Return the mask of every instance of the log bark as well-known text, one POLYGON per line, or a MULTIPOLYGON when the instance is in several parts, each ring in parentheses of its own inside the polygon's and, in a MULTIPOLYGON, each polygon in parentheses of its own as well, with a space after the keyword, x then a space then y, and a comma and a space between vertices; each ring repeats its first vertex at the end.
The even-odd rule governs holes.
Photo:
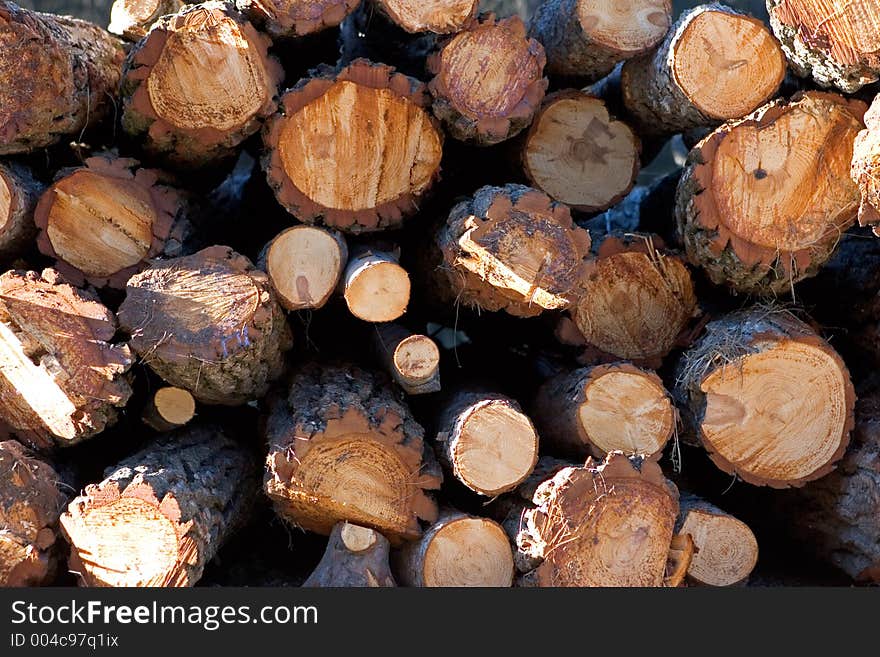
POLYGON ((0 4, 0 155, 28 152, 57 143, 64 137, 78 137, 84 130, 97 124, 112 112, 125 54, 121 42, 97 26, 77 19, 34 12, 5 1, 0 4))
POLYGON ((397 384, 409 395, 418 395, 434 393, 441 391, 440 372, 440 351, 435 341, 426 335, 412 333, 406 328, 398 324, 377 324, 375 335, 375 347, 380 360, 397 384))
POLYGON ((436 281, 441 287, 439 293, 449 301, 489 311, 504 311, 514 316, 533 317, 547 310, 563 309, 571 305, 585 260, 589 257, 590 234, 573 223, 568 207, 535 190, 521 185, 509 185, 505 187, 483 187, 471 198, 455 206, 436 239, 443 261, 436 281))
POLYGON ((519 17, 496 20, 493 14, 486 14, 470 26, 442 44, 438 52, 428 59, 429 73, 434 76, 428 86, 434 98, 433 111, 453 138, 483 146, 497 144, 516 135, 529 126, 544 97, 548 84, 543 71, 547 59, 539 42, 527 36, 525 26, 519 17))
POLYGON ((115 0, 110 9, 110 21, 108 31, 131 42, 137 42, 144 38, 152 26, 163 16, 176 13, 187 5, 181 0, 115 0))
POLYGON ((850 175, 852 179, 858 187, 861 197, 858 215, 858 221, 861 226, 872 226, 876 235, 880 236, 880 200, 880 103, 875 99, 864 116, 865 129, 859 132, 854 141, 852 162, 850 175))
POLYGON ((190 392, 184 389, 166 386, 156 391, 151 397, 142 414, 142 419, 144 423, 159 432, 168 432, 182 427, 191 421, 195 414, 196 407, 195 400, 190 392))
POLYGON ((258 130, 263 120, 277 110, 275 98, 283 73, 277 59, 268 55, 269 39, 260 33, 229 4, 211 1, 187 7, 175 15, 163 17, 129 53, 122 83, 122 128, 141 144, 145 152, 170 168, 193 170, 220 163, 232 158, 243 141, 258 130))
POLYGON ((417 211, 419 202, 438 178, 442 151, 442 133, 426 109, 429 101, 423 84, 414 79, 394 72, 392 67, 363 60, 357 60, 339 72, 325 67, 316 71, 314 77, 303 80, 281 98, 281 111, 270 120, 264 133, 266 151, 262 162, 269 182, 279 202, 300 221, 324 225, 351 233, 375 231, 397 226, 417 211))
POLYGON ((466 587, 499 588, 512 586, 515 571, 511 544, 503 528, 495 521, 447 509, 419 540, 405 545, 392 559, 400 584, 411 587, 466 587))
POLYGON ((292 339, 283 310, 277 302, 264 273, 254 268, 250 261, 227 247, 213 246, 186 257, 157 262, 128 281, 125 299, 119 309, 120 326, 132 336, 130 346, 154 372, 170 384, 190 391, 197 400, 209 404, 239 405, 263 396, 271 383, 283 373, 285 352, 291 347, 292 339))
POLYGON ((659 458, 668 442, 676 432, 677 413, 669 394, 656 374, 627 363, 616 363, 574 370, 551 378, 542 385, 535 399, 533 415, 544 446, 570 457, 583 458, 589 454, 602 459, 608 452, 621 451, 630 456, 641 456, 653 459, 659 458))
POLYGON ((61 479, 50 464, 42 460, 15 441, 0 442, 0 528, 0 587, 40 586, 51 583, 57 569, 58 520, 68 499, 61 489, 61 479))
POLYGON ((389 565, 390 553, 390 545, 387 539, 375 530, 343 522, 335 524, 331 533, 327 548, 321 561, 307 580, 303 583, 303 587, 364 588, 397 587, 389 565))
POLYGON ((81 585, 109 587, 192 587, 201 577, 206 563, 212 559, 225 540, 246 521, 258 490, 257 464, 250 452, 224 435, 218 426, 200 426, 166 436, 108 470, 103 481, 87 486, 83 493, 71 502, 61 520, 61 527, 71 546, 69 569, 79 575, 81 585))
POLYGON ((640 168, 640 140, 626 124, 613 118, 602 100, 580 91, 566 91, 547 96, 526 137, 522 151, 523 168, 532 185, 558 201, 584 212, 599 212, 612 206, 625 197, 633 187, 640 168))
POLYGON ((702 267, 714 283, 726 285, 739 292, 767 296, 785 294, 799 281, 814 275, 831 256, 843 232, 855 222, 859 201, 859 190, 849 177, 855 137, 862 128, 863 103, 820 91, 795 95, 790 102, 774 101, 742 120, 724 125, 703 140, 690 153, 677 191, 675 212, 678 232, 691 262, 702 267))
POLYGON ((312 363, 301 368, 294 376, 287 396, 274 400, 266 427, 269 452, 266 463, 265 489, 278 514, 293 525, 328 536, 336 522, 347 521, 379 531, 395 545, 422 535, 419 520, 434 521, 437 515, 436 505, 424 491, 439 488, 441 477, 430 451, 423 441, 424 431, 383 380, 355 367, 339 365, 328 366, 312 363))
POLYGON ((411 285, 408 273, 399 263, 399 257, 395 253, 367 248, 362 248, 355 251, 347 264, 342 282, 343 295, 349 311, 356 317, 364 321, 377 323, 394 321, 405 314, 410 300, 411 285))
POLYGON ((12 162, 0 162, 0 261, 7 261, 18 257, 31 246, 37 232, 34 222, 33 213, 38 199, 44 188, 34 177, 30 170, 23 166, 12 162))
POLYGON ((623 68, 621 82, 624 104, 640 130, 646 134, 672 134, 703 126, 711 126, 747 115, 773 97, 783 81, 786 69, 785 58, 779 45, 761 20, 741 14, 722 4, 714 2, 685 11, 656 52, 628 61, 623 68))
POLYGON ((235 0, 235 5, 251 21, 274 39, 287 39, 314 34, 338 25, 361 4, 361 0, 235 0))
POLYGON ((66 279, 79 286, 89 283, 97 287, 123 288, 130 277, 148 266, 148 260, 159 256, 174 257, 179 255, 189 230, 187 218, 188 204, 186 196, 168 184, 167 176, 158 170, 142 168, 137 160, 106 154, 87 158, 83 166, 60 171, 55 181, 41 197, 34 213, 34 221, 40 232, 36 242, 42 254, 55 259, 55 267, 66 279))
POLYGON ((389 19, 408 33, 416 33, 429 32, 437 34, 453 34, 465 29, 475 19, 479 6, 479 0, 374 0, 376 8, 383 12, 389 19))
POLYGON ((547 0, 536 9, 530 24, 530 35, 542 43, 547 53, 547 73, 571 86, 582 87, 607 75, 618 63, 651 50, 661 42, 672 24, 673 9, 670 0, 636 0, 623 3, 610 1, 598 2, 587 0, 547 0))
POLYGON ((802 486, 831 472, 846 450, 853 425, 854 391, 846 365, 832 347, 808 326, 788 312, 770 307, 754 307, 708 323, 704 337, 679 362, 675 393, 691 429, 691 439, 698 438, 715 464, 725 472, 736 475, 748 483, 779 488, 802 486))
POLYGON ((127 373, 133 361, 128 346, 112 343, 117 327, 116 316, 93 295, 73 288, 51 268, 41 272, 10 271, 0 276, 0 419, 1 431, 39 450, 49 450, 74 444, 98 434, 117 420, 117 408, 124 407, 132 393, 127 373))

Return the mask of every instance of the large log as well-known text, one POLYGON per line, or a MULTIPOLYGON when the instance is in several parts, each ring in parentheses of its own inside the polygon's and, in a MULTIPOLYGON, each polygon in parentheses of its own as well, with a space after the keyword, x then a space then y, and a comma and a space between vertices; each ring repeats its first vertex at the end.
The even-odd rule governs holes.
POLYGON ((375 6, 385 14, 388 18, 407 32, 412 33, 429 32, 439 34, 447 34, 456 33, 467 27, 476 16, 479 6, 479 0, 374 0, 375 6))
POLYGON ((71 502, 61 520, 61 527, 71 546, 69 566, 84 586, 123 587, 191 587, 200 579, 206 563, 212 559, 228 536, 246 522, 258 490, 258 470, 256 460, 249 451, 224 435, 218 427, 200 426, 166 436, 109 469, 100 483, 87 486, 83 493, 71 502))
POLYGON ((254 23, 274 39, 300 37, 316 33, 338 25, 361 4, 361 0, 235 0, 236 7, 241 11, 254 23))
POLYGON ((30 170, 19 164, 8 162, 0 162, 0 260, 6 261, 21 256, 32 244, 37 232, 33 215, 37 201, 44 188, 34 177, 30 170))
POLYGON ((114 0, 110 10, 110 22, 107 29, 112 33, 132 42, 136 42, 143 38, 154 24, 163 16, 176 13, 187 4, 181 0, 114 0))
POLYGON ((396 583, 390 569, 390 545, 387 539, 375 530, 345 522, 338 522, 333 528, 323 557, 317 567, 303 584, 303 587, 370 587, 395 587, 396 583))

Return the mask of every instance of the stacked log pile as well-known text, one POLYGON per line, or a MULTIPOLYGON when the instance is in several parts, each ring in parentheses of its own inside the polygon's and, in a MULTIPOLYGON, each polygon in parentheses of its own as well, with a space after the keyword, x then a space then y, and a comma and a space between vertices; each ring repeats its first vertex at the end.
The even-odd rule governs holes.
POLYGON ((116 0, 107 27, 0 2, 0 585, 192 586, 196 583, 333 587, 736 586, 769 581, 880 583, 879 387, 874 374, 880 355, 880 213, 880 105, 862 88, 880 76, 879 9, 805 0, 768 0, 769 22, 714 1, 678 12, 668 0, 543 0, 529 16, 496 15, 474 0, 207 0, 116 0), (672 165, 668 153, 686 144, 690 153, 672 165), (804 562, 786 559, 795 540, 804 562))

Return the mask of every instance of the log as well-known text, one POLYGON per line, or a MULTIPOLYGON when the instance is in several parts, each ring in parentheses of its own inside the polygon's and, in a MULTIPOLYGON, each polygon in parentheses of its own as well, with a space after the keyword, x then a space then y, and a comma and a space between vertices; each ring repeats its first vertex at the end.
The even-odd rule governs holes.
POLYGON ((876 235, 880 236, 880 200, 880 103, 875 100, 864 115, 865 129, 859 132, 854 141, 852 162, 850 176, 858 187, 861 197, 858 215, 858 221, 861 226, 872 226, 876 235))
POLYGON ((132 393, 127 373, 133 362, 128 346, 112 342, 117 329, 116 316, 93 294, 78 290, 68 284, 51 268, 41 272, 8 271, 0 277, 0 423, 0 434, 14 437, 33 448, 46 451, 75 444, 98 434, 116 422, 119 408, 124 407, 132 393))
POLYGON ((268 54, 269 38, 260 33, 229 4, 211 1, 186 7, 177 14, 162 17, 127 56, 121 89, 123 104, 122 127, 149 155, 170 168, 192 170, 220 164, 234 157, 240 144, 259 129, 262 121, 276 110, 275 96, 283 75, 280 64, 268 54))
POLYGON ((137 42, 144 38, 152 26, 163 16, 176 13, 187 5, 183 0, 115 0, 110 9, 110 21, 108 31, 131 42, 137 42))
POLYGON ((0 528, 0 587, 38 586, 50 584, 57 570, 58 520, 67 501, 66 495, 61 491, 62 480, 50 464, 42 460, 15 441, 0 442, 0 528))
POLYGON ((398 256, 394 253, 366 248, 355 251, 347 264, 342 282, 343 294, 348 309, 356 318, 369 322, 391 322, 401 317, 406 312, 410 299, 411 286, 409 276, 405 269, 400 266, 398 256))
POLYGON ((33 212, 43 187, 34 177, 29 169, 19 164, 10 162, 0 162, 0 260, 7 261, 22 255, 32 244, 37 232, 33 218, 33 212))
POLYGON ((476 392, 459 392, 452 397, 440 414, 435 442, 435 448, 441 464, 468 489, 486 497, 494 497, 514 489, 530 476, 538 460, 538 435, 532 422, 516 401, 499 394, 476 392))
POLYGON ((659 458, 668 442, 676 432, 677 413, 669 395, 656 373, 621 362, 578 369, 555 376, 542 385, 535 398, 533 416, 544 446, 567 456, 581 459, 589 454, 602 459, 609 452, 620 451, 629 456, 641 456, 652 459, 659 458))
POLYGON ((854 391, 847 367, 833 348, 806 324, 784 310, 759 306, 726 316, 709 323, 703 338, 687 352, 678 366, 675 393, 693 435, 704 446, 713 462, 722 470, 752 484, 781 488, 802 486, 831 472, 846 450, 853 425, 854 391))
POLYGON ((57 16, 30 11, 5 0, 0 4, 0 127, 0 155, 28 152, 55 144, 65 137, 78 138, 84 130, 99 124, 114 108, 114 99, 120 79, 125 54, 121 42, 93 24, 66 16, 57 16))
POLYGON ((613 118, 602 100, 580 91, 565 91, 547 96, 526 137, 522 151, 523 169, 532 185, 554 199, 580 211, 592 213, 607 209, 625 197, 633 187, 640 168, 640 140, 626 124, 613 118))
POLYGON ((157 262, 128 281, 125 299, 119 309, 120 326, 131 336, 130 346, 157 375, 170 384, 190 391, 198 401, 208 404, 239 405, 263 396, 271 383, 282 374, 284 367, 283 353, 291 347, 292 338, 283 310, 277 302, 265 274, 255 268, 247 258, 224 246, 213 246, 189 256, 157 262))
POLYGON ((394 557, 393 561, 398 578, 402 585, 410 587, 486 587, 499 588, 512 586, 515 571, 511 544, 503 528, 491 519, 468 515, 447 508, 419 540, 405 545, 394 557))
POLYGON ((78 576, 81 585, 92 587, 190 587, 201 578, 204 568, 228 537, 246 521, 258 490, 257 464, 251 453, 223 434, 218 426, 198 426, 165 436, 108 470, 101 482, 87 486, 83 493, 71 502, 60 521, 62 530, 71 547, 69 569, 78 576))
POLYGON ((39 199, 34 215, 34 222, 40 231, 37 242, 40 252, 55 260, 54 267, 71 283, 81 286, 87 282, 97 287, 123 288, 130 277, 147 266, 150 259, 161 256, 173 257, 179 254, 190 227, 186 218, 188 207, 186 196, 168 184, 167 176, 160 171, 141 167, 137 160, 106 154, 87 158, 83 166, 61 171, 54 182, 39 199))
POLYGON ((626 2, 583 0, 546 0, 536 9, 530 24, 530 35, 542 43, 547 53, 547 73, 572 86, 582 87, 609 74, 618 63, 654 49, 663 39, 671 25, 673 9, 670 0, 633 0, 626 2))
POLYGON ((299 225, 288 228, 275 237, 263 251, 257 264, 265 271, 282 307, 291 311, 318 309, 324 306, 338 287, 348 260, 348 248, 344 237, 338 232, 318 227, 299 225))
POLYGON ((159 389, 151 397, 142 414, 142 419, 145 424, 159 432, 169 432, 184 426, 195 416, 196 405, 195 400, 190 392, 181 388, 167 386, 159 389))
POLYGON ((535 190, 521 185, 508 185, 504 187, 482 187, 473 197, 453 207, 445 226, 437 234, 436 243, 442 253, 443 264, 435 282, 441 286, 439 293, 451 302, 490 311, 504 311, 517 317, 533 317, 545 311, 563 309, 571 304, 584 262, 589 257, 590 235, 573 222, 568 207, 535 190))
POLYGON ((418 395, 434 393, 441 391, 440 372, 440 352, 436 342, 427 335, 415 334, 399 324, 377 324, 375 335, 376 350, 385 368, 407 395, 418 395))
POLYGON ((680 513, 676 528, 677 533, 690 535, 696 547, 696 551, 687 570, 687 581, 694 585, 726 587, 745 583, 756 565, 759 553, 758 544, 753 532, 745 523, 708 502, 694 495, 682 494, 680 498, 680 513))
POLYGON ((582 276, 568 318, 564 318, 557 327, 557 336, 562 342, 588 348, 581 360, 628 360, 654 367, 684 338, 691 322, 699 313, 693 280, 684 260, 673 251, 667 249, 659 237, 646 234, 631 233, 624 236, 612 235, 605 238, 596 251, 596 258, 588 264, 582 276))
POLYGON ((361 4, 360 0, 235 0, 235 5, 252 22, 274 39, 289 39, 314 34, 338 25, 361 4))
POLYGON ((834 86, 846 93, 854 93, 864 86, 877 81, 880 76, 880 42, 876 36, 880 27, 880 8, 874 2, 845 3, 816 0, 767 0, 767 7, 773 31, 780 42, 791 67, 800 77, 811 77, 822 87, 834 86))
POLYGON ((647 134, 668 135, 703 126, 714 126, 726 120, 741 118, 770 100, 782 84, 786 70, 785 58, 779 45, 761 20, 741 14, 722 4, 714 2, 685 11, 656 52, 628 61, 623 67, 621 82, 624 104, 640 130, 647 134))
POLYGON ((702 267, 712 282, 745 293, 767 296, 785 294, 799 281, 814 275, 831 256, 843 232, 856 221, 860 190, 849 177, 855 137, 863 126, 864 103, 819 91, 795 95, 789 102, 775 100, 744 119, 724 125, 700 142, 690 153, 677 191, 675 211, 677 230, 691 263, 702 267))
POLYGON ((436 504, 424 491, 440 487, 441 475, 429 449, 423 442, 424 430, 381 378, 352 366, 309 363, 294 374, 287 396, 274 400, 266 426, 269 453, 266 462, 265 489, 279 516, 295 526, 328 536, 337 522, 347 521, 380 531, 394 546, 422 535, 419 520, 434 521, 437 515, 436 504))
POLYGON ((339 72, 324 66, 281 97, 281 111, 270 120, 264 133, 266 151, 262 161, 269 182, 280 204, 302 222, 323 224, 346 232, 359 233, 396 227, 417 211, 419 202, 438 178, 442 153, 442 135, 436 123, 426 110, 429 101, 424 85, 415 79, 394 72, 392 67, 359 59, 339 72))
POLYGON ((387 539, 375 530, 345 522, 340 522, 333 527, 325 553, 319 564, 302 586, 307 587, 358 588, 397 587, 389 565, 390 553, 390 545, 387 539))
POLYGON ((429 32, 437 34, 454 34, 466 28, 476 16, 479 6, 479 0, 374 0, 375 7, 385 14, 389 19, 408 33, 418 33, 429 32))
POLYGON ((458 140, 485 146, 496 144, 513 137, 529 126, 544 97, 548 82, 543 73, 546 60, 543 48, 539 42, 527 36, 524 23, 517 17, 496 20, 493 14, 485 14, 470 26, 449 39, 428 60, 428 72, 434 76, 428 86, 434 98, 433 112, 443 123, 449 135, 458 140))

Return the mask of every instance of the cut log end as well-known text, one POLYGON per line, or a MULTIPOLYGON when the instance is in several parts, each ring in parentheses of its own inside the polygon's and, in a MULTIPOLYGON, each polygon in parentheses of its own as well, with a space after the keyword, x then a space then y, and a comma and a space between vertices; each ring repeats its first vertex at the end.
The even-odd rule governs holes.
POLYGON ((340 531, 340 537, 343 543, 348 550, 355 553, 363 552, 369 549, 377 543, 380 535, 374 530, 345 522, 340 531))
POLYGON ((411 285, 408 272, 399 265, 395 256, 391 254, 371 251, 352 258, 347 267, 344 278, 344 297, 348 308, 353 315, 362 320, 375 323, 395 321, 405 313, 410 300, 411 285))
POLYGON ((580 28, 590 41, 611 50, 619 51, 624 57, 640 54, 656 46, 666 34, 671 24, 671 12, 668 0, 627 0, 623 2, 616 0, 577 0, 577 15, 580 28))
POLYGON ((747 580, 758 560, 758 544, 753 532, 746 524, 730 515, 705 508, 696 507, 687 510, 681 523, 680 534, 690 534, 697 549, 687 569, 687 576, 690 581, 703 585, 721 587, 732 586, 747 580))
POLYGON ((426 335, 412 335, 401 341, 394 350, 393 359, 395 378, 406 383, 409 387, 419 387, 437 377, 440 361, 440 353, 436 343, 426 335))
POLYGON ((339 24, 361 4, 359 0, 236 0, 236 5, 256 24, 260 26, 274 38, 282 38, 299 37, 314 34, 339 24))
POLYGON ((143 415, 143 420, 146 424, 159 431, 169 431, 184 426, 194 417, 196 408, 195 400, 189 391, 174 387, 163 387, 154 394, 143 415))
POLYGON ((150 28, 161 16, 175 13, 186 5, 182 0, 115 0, 111 7, 108 31, 131 41, 138 41, 146 35, 150 28))
POLYGON ((479 0, 377 0, 378 7, 396 24, 409 33, 431 32, 438 34, 445 34, 456 33, 463 29, 473 20, 477 13, 479 5, 479 0))
POLYGON ((4 232, 7 225, 12 219, 12 190, 2 174, 0 174, 0 235, 4 232))

